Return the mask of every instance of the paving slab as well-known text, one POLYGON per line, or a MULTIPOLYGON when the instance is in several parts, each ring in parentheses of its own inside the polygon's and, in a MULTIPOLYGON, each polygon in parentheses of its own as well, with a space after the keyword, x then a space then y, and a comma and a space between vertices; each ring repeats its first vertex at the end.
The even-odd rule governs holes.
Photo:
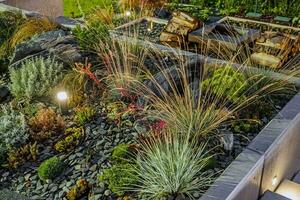
POLYGON ((294 119, 299 112, 300 114, 300 92, 292 98, 288 103, 275 117, 275 119, 294 119))
POLYGON ((284 131, 284 130, 289 128, 289 123, 290 125, 291 120, 281 119, 273 119, 267 125, 254 139, 248 146, 248 148, 252 150, 261 153, 259 154, 264 154, 267 150, 272 144, 284 131))
POLYGON ((299 173, 298 171, 294 177, 293 177, 292 181, 296 183, 300 184, 300 170, 299 173))
POLYGON ((268 191, 259 199, 262 200, 290 200, 290 199, 283 196, 270 191, 268 191))

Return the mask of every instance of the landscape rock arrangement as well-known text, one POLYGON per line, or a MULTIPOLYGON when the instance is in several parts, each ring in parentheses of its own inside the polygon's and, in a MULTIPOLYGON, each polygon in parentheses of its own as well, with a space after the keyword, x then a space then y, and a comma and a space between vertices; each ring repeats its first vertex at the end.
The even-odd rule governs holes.
POLYGON ((81 52, 77 43, 76 39, 67 31, 61 30, 50 31, 37 36, 24 43, 17 45, 13 57, 12 57, 10 66, 12 67, 16 66, 24 60, 29 58, 42 56, 46 57, 50 55, 55 57, 66 64, 77 62, 81 62, 84 61, 84 57, 81 52))

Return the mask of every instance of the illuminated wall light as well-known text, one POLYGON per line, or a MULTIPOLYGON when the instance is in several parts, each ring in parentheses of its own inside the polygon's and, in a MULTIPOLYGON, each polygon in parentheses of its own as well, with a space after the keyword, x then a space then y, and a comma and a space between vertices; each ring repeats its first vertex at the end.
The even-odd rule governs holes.
POLYGON ((278 180, 277 176, 274 176, 272 180, 272 186, 276 186, 278 184, 278 180))
POLYGON ((284 180, 279 186, 275 192, 278 194, 283 196, 289 199, 294 200, 300 200, 300 185, 297 183, 288 180, 284 180))
POLYGON ((153 29, 154 25, 153 21, 151 21, 148 26, 147 30, 149 31, 147 32, 151 32, 153 29))

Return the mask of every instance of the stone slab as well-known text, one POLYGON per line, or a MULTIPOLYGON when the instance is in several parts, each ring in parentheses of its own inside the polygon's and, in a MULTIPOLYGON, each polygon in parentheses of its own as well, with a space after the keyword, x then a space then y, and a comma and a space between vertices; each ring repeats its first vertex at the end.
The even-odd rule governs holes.
POLYGON ((292 181, 296 183, 300 184, 300 172, 299 170, 293 178, 292 181))
POLYGON ((262 200, 290 200, 290 199, 275 193, 270 191, 268 191, 259 199, 262 200))
POLYGON ((300 92, 292 98, 287 104, 275 117, 275 119, 290 119, 290 120, 296 117, 297 114, 300 113, 300 92))
POLYGON ((248 148, 261 154, 262 156, 276 139, 283 133, 286 128, 287 130, 291 121, 292 120, 278 119, 273 119, 265 127, 254 139, 248 146, 248 148))
POLYGON ((247 16, 245 17, 258 19, 263 16, 262 15, 261 13, 249 12, 245 15, 247 16))
POLYGON ((277 15, 274 19, 275 21, 280 22, 287 23, 291 21, 292 19, 288 17, 278 16, 277 15))

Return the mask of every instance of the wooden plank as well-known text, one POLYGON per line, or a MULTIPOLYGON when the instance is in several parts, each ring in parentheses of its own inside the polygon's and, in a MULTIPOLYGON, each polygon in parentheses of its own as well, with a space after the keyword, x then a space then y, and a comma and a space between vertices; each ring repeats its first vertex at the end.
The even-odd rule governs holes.
POLYGON ((167 25, 169 21, 167 20, 162 19, 153 17, 148 17, 144 18, 148 21, 151 21, 156 23, 161 24, 167 25))

